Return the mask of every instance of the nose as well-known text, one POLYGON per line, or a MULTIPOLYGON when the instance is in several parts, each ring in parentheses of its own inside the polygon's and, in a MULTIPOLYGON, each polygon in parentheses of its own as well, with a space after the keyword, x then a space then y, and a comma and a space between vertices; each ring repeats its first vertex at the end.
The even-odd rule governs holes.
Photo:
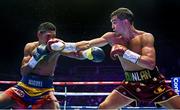
POLYGON ((50 35, 46 35, 46 41, 50 41, 48 40, 52 39, 52 35, 48 34, 50 35))

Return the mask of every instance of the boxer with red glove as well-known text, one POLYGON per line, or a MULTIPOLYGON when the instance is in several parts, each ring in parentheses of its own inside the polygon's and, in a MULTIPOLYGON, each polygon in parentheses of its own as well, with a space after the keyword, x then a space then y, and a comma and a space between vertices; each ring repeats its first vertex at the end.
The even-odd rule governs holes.
POLYGON ((110 54, 110 55, 113 60, 117 59, 118 56, 120 56, 125 59, 131 62, 136 64, 137 63, 139 58, 140 58, 140 55, 126 48, 125 46, 117 44, 114 44, 112 47, 110 54))

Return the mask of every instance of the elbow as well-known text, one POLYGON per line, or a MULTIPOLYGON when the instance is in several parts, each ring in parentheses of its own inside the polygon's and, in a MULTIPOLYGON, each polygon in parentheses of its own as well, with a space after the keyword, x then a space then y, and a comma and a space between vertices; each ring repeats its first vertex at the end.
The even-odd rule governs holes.
POLYGON ((24 66, 21 66, 20 70, 21 74, 26 74, 31 72, 31 69, 26 65, 22 65, 24 66))
POLYGON ((148 69, 153 70, 156 66, 156 65, 155 61, 150 61, 148 64, 148 69))
POLYGON ((145 57, 141 57, 141 60, 138 62, 140 66, 141 66, 147 69, 152 70, 156 67, 156 63, 155 59, 145 57))
POLYGON ((25 73, 25 70, 23 66, 20 68, 20 70, 21 74, 25 73))

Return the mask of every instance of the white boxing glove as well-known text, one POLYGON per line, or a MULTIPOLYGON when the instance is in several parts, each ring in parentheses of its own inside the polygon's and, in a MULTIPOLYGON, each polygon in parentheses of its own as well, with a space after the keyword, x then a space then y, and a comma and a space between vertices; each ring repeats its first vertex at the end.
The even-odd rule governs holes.
POLYGON ((48 49, 51 51, 61 51, 66 53, 71 52, 76 52, 77 51, 76 47, 76 43, 72 43, 68 42, 66 43, 60 40, 56 39, 51 39, 53 40, 49 40, 47 43, 48 49))

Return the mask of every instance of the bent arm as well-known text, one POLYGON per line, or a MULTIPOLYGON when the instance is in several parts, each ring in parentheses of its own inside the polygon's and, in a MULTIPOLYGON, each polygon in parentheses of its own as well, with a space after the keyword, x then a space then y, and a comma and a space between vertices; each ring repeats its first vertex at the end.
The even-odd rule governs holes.
POLYGON ((152 70, 155 68, 156 64, 156 58, 154 44, 154 37, 150 34, 145 35, 142 39, 143 45, 141 53, 142 53, 140 57, 137 62, 138 65, 145 68, 152 70))
POLYGON ((21 73, 26 74, 31 72, 32 70, 32 69, 28 64, 28 63, 32 56, 31 57, 31 53, 30 49, 31 51, 31 46, 28 44, 27 43, 24 49, 24 56, 22 62, 21 67, 20 71, 21 69, 21 73))

